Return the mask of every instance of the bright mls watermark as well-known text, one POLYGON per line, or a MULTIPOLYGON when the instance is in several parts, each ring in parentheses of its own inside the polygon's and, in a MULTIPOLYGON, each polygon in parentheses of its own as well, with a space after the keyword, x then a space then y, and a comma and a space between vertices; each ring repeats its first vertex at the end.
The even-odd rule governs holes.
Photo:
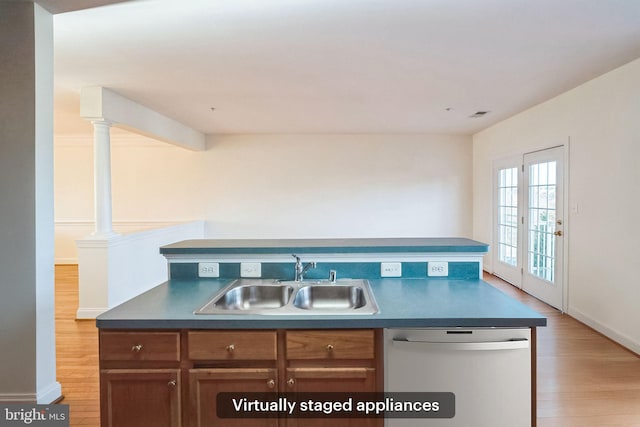
POLYGON ((69 406, 64 404, 38 405, 34 404, 30 405, 26 404, 11 404, 9 405, 0 405, 0 427, 11 427, 27 425, 41 427, 69 427, 69 406))

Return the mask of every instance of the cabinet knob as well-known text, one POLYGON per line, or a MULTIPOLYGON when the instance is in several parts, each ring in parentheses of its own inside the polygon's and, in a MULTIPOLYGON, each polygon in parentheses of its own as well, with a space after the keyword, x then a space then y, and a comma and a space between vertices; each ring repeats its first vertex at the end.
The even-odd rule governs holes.
POLYGON ((233 353, 235 349, 235 345, 233 344, 231 344, 226 347, 227 352, 232 353, 233 353))
POLYGON ((275 386, 275 380, 273 379, 269 379, 267 382, 267 386, 269 389, 273 389, 275 386))
POLYGON ((134 345, 131 350, 134 352, 139 352, 143 349, 143 345, 139 344, 138 345, 134 345))
POLYGON ((334 346, 332 344, 328 344, 326 347, 326 349, 328 352, 332 352, 334 350, 334 346))
POLYGON ((287 385, 291 388, 295 385, 295 379, 291 378, 290 377, 287 381, 287 385))
POLYGON ((170 380, 168 383, 169 386, 171 387, 175 387, 177 384, 176 380, 170 380))

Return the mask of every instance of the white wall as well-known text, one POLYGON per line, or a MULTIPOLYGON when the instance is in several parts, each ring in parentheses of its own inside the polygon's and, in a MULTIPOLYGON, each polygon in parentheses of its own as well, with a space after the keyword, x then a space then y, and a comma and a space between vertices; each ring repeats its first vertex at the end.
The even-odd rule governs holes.
POLYGON ((640 208, 640 167, 640 63, 639 59, 483 131, 473 136, 474 200, 474 238, 490 243, 492 234, 491 198, 492 194, 492 161, 499 158, 555 145, 564 142, 570 137, 569 206, 578 208, 577 214, 570 209, 565 220, 569 249, 568 270, 568 313, 640 353, 640 289, 635 265, 640 248, 640 234, 638 223, 640 208))
MULTIPOLYGON (((137 135, 115 130, 112 134, 112 172, 113 218, 117 221, 186 221, 203 218, 199 194, 202 161, 202 153, 195 152, 137 135)), ((55 221, 72 221, 93 220, 93 142, 92 135, 55 135, 55 221)))
POLYGON ((103 239, 92 237, 78 241, 79 277, 79 306, 77 310, 77 318, 93 318, 110 308, 146 291, 168 279, 168 271, 166 259, 160 254, 158 248, 164 245, 187 239, 202 239, 204 235, 204 221, 195 221, 103 239))
POLYGON ((205 154, 205 168, 200 195, 204 204, 208 236, 224 238, 301 238, 328 237, 471 236, 472 187, 471 178, 472 157, 471 138, 466 136, 424 135, 226 135, 210 140, 205 154))
POLYGON ((53 228, 53 140, 53 17, 38 5, 30 2, 0 2, 0 77, 0 214, 0 344, 0 403, 27 402, 48 404, 61 396, 61 386, 56 380, 54 309, 53 228))
MULTIPOLYGON (((208 237, 229 238, 456 236, 470 237, 472 230, 472 149, 470 137, 438 135, 249 135, 219 136, 209 142, 207 152, 193 152, 133 135, 115 133, 112 137, 113 216, 117 232, 119 223, 129 231, 158 223, 206 219, 208 237)), ((85 236, 93 219, 93 176, 91 135, 85 136, 57 136, 55 145, 56 255, 57 262, 76 262, 75 239, 85 236)))

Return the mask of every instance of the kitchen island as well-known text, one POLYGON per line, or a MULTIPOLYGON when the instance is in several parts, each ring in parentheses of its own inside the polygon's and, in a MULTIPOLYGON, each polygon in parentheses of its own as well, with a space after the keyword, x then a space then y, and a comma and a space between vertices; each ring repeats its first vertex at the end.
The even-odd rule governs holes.
MULTIPOLYGON (((169 261, 170 280, 98 317, 97 325, 100 329, 102 425, 136 425, 132 414, 153 418, 153 425, 221 425, 216 413, 215 395, 220 392, 384 391, 384 330, 391 328, 443 328, 455 330, 465 328, 519 328, 530 330, 531 350, 530 365, 522 375, 531 375, 531 425, 535 425, 535 328, 547 325, 544 317, 481 280, 481 257, 488 249, 487 245, 466 239, 324 239, 320 240, 217 240, 180 242, 160 249, 169 261), (328 271, 335 270, 340 277, 368 279, 380 312, 372 315, 333 315, 329 314, 273 315, 240 314, 218 315, 198 315, 193 312, 230 283, 242 276, 291 280, 295 272, 293 254, 316 266, 308 270, 306 280, 326 279, 328 271)), ((297 425, 297 419, 242 419, 243 425, 297 425)), ((380 418, 362 418, 361 425, 381 426, 380 418)), ((306 419, 303 424, 308 425, 323 421, 306 419)), ((333 419, 331 423, 340 425, 341 419, 333 419)))

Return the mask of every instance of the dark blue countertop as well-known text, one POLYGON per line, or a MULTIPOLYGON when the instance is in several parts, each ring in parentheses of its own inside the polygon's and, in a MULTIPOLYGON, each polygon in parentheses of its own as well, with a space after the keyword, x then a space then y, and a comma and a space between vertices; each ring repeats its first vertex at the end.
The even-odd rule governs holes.
POLYGON ((485 253, 489 251, 487 244, 464 238, 363 238, 357 239, 350 238, 346 239, 209 239, 187 240, 161 247, 160 251, 163 255, 184 254, 239 254, 243 253, 262 254, 288 254, 295 253, 302 254, 325 253, 425 253, 433 252, 472 253, 485 253))
POLYGON ((429 327, 534 327, 546 325, 546 318, 518 301, 510 297, 481 280, 451 280, 439 278, 405 279, 389 279, 369 280, 380 311, 374 315, 350 315, 346 316, 318 315, 196 315, 192 313, 231 281, 224 279, 171 280, 100 315, 97 319, 98 328, 147 329, 267 329, 284 328, 288 329, 429 327))

